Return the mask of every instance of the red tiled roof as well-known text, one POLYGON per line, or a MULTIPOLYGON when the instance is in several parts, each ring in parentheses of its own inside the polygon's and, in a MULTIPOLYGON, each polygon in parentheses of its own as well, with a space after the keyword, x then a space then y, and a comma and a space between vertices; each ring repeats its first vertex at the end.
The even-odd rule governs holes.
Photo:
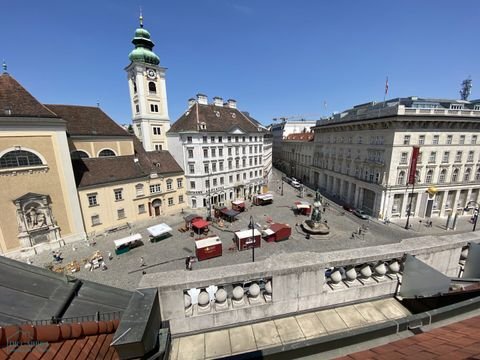
POLYGON ((115 349, 110 346, 115 332, 118 326, 118 320, 112 321, 88 322, 72 324, 50 325, 41 325, 33 326, 29 325, 17 326, 11 326, 0 328, 0 359, 38 359, 42 360, 51 359, 120 359, 115 349))
POLYGON ((236 127, 240 128, 246 132, 259 132, 259 123, 251 117, 246 115, 237 109, 227 107, 212 105, 201 105, 196 103, 183 114, 171 127, 169 131, 171 133, 175 133, 185 131, 223 132, 227 132, 236 127), (205 123, 205 130, 200 129, 200 123, 205 123))
POLYGON ((96 136, 100 135, 107 136, 132 136, 124 129, 106 114, 99 107, 68 105, 58 105, 46 104, 45 106, 47 107, 67 122, 67 132, 71 135, 91 135, 96 136))
POLYGON ((369 359, 383 359, 387 360, 398 359, 435 359, 439 360, 462 359, 480 359, 480 316, 471 318, 404 339, 339 358, 336 360, 369 359))
POLYGON ((18 116, 41 117, 58 117, 57 115, 39 102, 24 88, 12 77, 8 73, 0 74, 0 117, 7 116, 18 116), (10 111, 8 115, 5 112, 10 111))

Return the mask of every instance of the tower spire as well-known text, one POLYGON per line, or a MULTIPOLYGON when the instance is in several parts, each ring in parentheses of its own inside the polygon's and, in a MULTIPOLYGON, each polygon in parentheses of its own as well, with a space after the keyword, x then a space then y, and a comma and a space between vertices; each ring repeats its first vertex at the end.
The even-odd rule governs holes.
POLYGON ((4 59, 2 65, 3 73, 7 73, 7 65, 5 60, 4 59))
POLYGON ((140 13, 139 17, 140 27, 143 28, 143 18, 142 7, 140 7, 140 13))

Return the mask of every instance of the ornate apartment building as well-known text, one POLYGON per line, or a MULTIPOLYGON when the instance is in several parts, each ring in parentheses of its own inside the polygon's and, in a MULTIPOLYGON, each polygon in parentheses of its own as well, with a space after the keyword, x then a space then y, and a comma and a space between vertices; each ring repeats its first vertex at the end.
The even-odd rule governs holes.
POLYGON ((293 133, 288 135, 282 142, 282 150, 280 153, 280 158, 277 162, 277 167, 288 176, 292 176, 306 184, 312 184, 311 167, 313 161, 314 145, 314 136, 313 132, 304 132, 302 133, 293 133))
POLYGON ((206 207, 213 204, 223 205, 234 199, 243 198, 260 192, 265 182, 263 161, 265 128, 247 114, 238 110, 236 101, 231 99, 224 103, 221 97, 213 97, 213 103, 209 104, 206 95, 198 94, 196 99, 189 99, 189 109, 172 125, 167 135, 169 150, 175 159, 185 171, 187 185, 188 205, 193 208, 206 207))
POLYGON ((389 100, 384 103, 371 103, 360 105, 335 115, 330 119, 318 121, 314 129, 315 135, 312 173, 314 183, 328 193, 379 218, 406 217, 411 203, 411 215, 417 217, 445 216, 450 213, 463 213, 465 207, 480 201, 480 116, 480 101, 429 99, 410 97, 389 100), (409 167, 413 146, 418 146, 420 152, 416 168, 414 190, 407 182, 409 167))

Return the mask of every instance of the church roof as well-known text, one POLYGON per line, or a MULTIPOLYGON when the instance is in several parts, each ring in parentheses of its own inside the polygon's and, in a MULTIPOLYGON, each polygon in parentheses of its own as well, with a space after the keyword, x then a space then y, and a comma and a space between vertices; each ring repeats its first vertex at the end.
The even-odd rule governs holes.
POLYGON ((0 76, 0 117, 14 116, 17 117, 45 117, 54 118, 58 117, 57 115, 42 104, 37 100, 23 87, 12 77, 7 73, 2 73, 0 76))
POLYGON ((206 105, 196 103, 186 111, 170 128, 169 133, 173 133, 189 131, 197 132, 228 132, 237 127, 248 133, 255 132, 260 132, 258 122, 237 109, 228 107, 218 106, 212 104, 206 105), (203 122, 205 124, 205 128, 200 127, 203 122))
POLYGON ((79 188, 105 184, 115 182, 148 177, 153 173, 164 175, 183 173, 182 169, 168 151, 156 151, 146 152, 138 140, 134 138, 135 155, 109 157, 89 158, 74 160, 73 166, 78 189, 79 188))
POLYGON ((106 114, 98 107, 89 106, 67 105, 57 105, 47 104, 46 107, 62 118, 67 122, 67 131, 69 135, 106 136, 131 136, 130 134, 106 114))

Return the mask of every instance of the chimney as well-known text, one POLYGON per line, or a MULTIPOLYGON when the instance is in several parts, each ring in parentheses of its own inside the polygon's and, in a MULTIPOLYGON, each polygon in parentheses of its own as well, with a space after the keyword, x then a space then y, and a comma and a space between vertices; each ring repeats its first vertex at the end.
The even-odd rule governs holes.
POLYGON ((193 98, 189 98, 191 99, 188 99, 188 106, 189 108, 193 106, 196 102, 197 101, 193 98))
POLYGON ((200 93, 196 95, 197 99, 197 101, 199 104, 206 105, 208 104, 208 97, 206 95, 202 94, 200 94, 200 93))
POLYGON ((213 98, 214 104, 216 106, 223 107, 223 99, 221 97, 217 97, 217 96, 213 98))
POLYGON ((228 99, 227 102, 227 106, 230 108, 235 109, 237 108, 237 104, 236 100, 232 99, 228 99))

